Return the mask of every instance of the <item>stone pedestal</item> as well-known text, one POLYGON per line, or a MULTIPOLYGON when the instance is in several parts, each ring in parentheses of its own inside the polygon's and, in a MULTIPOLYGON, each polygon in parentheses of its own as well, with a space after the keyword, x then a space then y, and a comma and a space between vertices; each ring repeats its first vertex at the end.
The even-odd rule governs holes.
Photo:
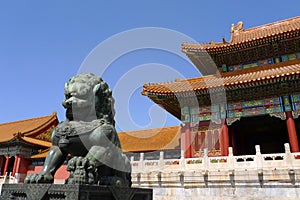
POLYGON ((48 184, 3 184, 0 199, 3 200, 7 200, 11 199, 18 200, 20 199, 25 200, 87 200, 144 200, 152 200, 152 189, 141 189, 137 188, 117 187, 108 186, 88 185, 70 185, 48 184))

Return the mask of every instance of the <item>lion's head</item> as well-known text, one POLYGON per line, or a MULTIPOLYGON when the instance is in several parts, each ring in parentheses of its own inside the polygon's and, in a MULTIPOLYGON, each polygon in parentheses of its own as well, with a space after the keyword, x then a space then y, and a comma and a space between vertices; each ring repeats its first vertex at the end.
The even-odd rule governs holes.
POLYGON ((65 89, 64 91, 65 95, 65 99, 62 103, 66 110, 66 115, 67 119, 77 121, 91 121, 95 119, 102 119, 109 123, 114 124, 114 100, 112 96, 112 93, 107 84, 99 77, 95 75, 90 73, 91 74, 79 74, 71 78, 65 85, 65 89))

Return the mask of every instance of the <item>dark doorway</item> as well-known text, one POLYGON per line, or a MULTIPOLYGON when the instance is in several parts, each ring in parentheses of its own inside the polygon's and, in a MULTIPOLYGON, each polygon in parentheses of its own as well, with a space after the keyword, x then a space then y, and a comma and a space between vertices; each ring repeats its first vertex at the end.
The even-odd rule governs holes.
POLYGON ((1 158, 1 175, 4 175, 4 170, 6 162, 6 156, 2 155, 1 158))
POLYGON ((236 146, 235 153, 238 155, 255 155, 255 145, 260 145, 261 153, 265 154, 270 153, 284 153, 284 143, 288 143, 288 135, 287 131, 286 122, 278 118, 272 117, 268 115, 263 116, 247 117, 242 117, 241 120, 236 122, 232 125, 234 129, 235 135, 236 146))
POLYGON ((295 118, 296 133, 297 131, 298 145, 300 142, 300 120, 299 116, 296 120, 295 118))
POLYGON ((7 170, 8 174, 13 171, 14 164, 15 160, 15 157, 13 156, 11 157, 10 157, 8 165, 8 169, 7 170))

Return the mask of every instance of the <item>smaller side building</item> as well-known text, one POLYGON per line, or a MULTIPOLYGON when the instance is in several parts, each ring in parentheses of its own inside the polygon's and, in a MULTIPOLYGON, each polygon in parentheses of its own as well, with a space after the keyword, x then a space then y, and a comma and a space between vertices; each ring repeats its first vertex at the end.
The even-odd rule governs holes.
POLYGON ((23 182, 25 178, 30 167, 32 161, 31 156, 38 154, 43 151, 51 147, 51 133, 55 126, 59 123, 57 117, 56 112, 53 112, 51 115, 47 116, 12 122, 0 124, 0 162, 1 182, 5 181, 4 179, 5 175, 9 175, 11 177, 15 177, 15 182, 23 182))

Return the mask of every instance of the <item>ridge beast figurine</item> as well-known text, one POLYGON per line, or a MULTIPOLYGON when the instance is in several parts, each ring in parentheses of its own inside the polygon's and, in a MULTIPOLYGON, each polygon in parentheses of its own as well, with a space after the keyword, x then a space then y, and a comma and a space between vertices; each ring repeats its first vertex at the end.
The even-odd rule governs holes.
POLYGON ((67 169, 70 173, 69 177, 66 181, 67 184, 92 184, 122 186, 131 186, 131 167, 130 162, 126 156, 122 153, 119 139, 115 129, 114 112, 114 101, 111 91, 106 82, 93 74, 79 74, 70 79, 65 85, 65 99, 62 104, 66 110, 66 120, 58 125, 54 130, 52 134, 52 146, 46 158, 42 171, 38 174, 31 174, 26 177, 25 183, 52 183, 54 180, 54 175, 57 170, 64 162, 70 154, 72 157, 67 164, 67 169))

